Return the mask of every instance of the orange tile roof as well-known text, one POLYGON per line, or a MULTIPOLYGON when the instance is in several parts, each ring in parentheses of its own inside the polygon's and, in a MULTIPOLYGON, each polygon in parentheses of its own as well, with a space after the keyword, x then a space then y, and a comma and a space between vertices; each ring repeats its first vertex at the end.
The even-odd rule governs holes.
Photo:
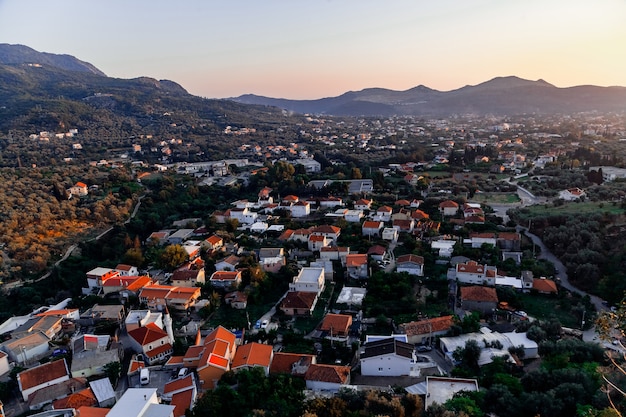
POLYGON ((223 340, 231 345, 235 345, 236 338, 235 334, 231 332, 222 326, 219 326, 206 336, 204 343, 205 345, 214 340, 223 340))
POLYGON ((552 280, 544 278, 537 278, 533 280, 533 289, 540 292, 551 293, 557 293, 558 289, 555 282, 552 280))
POLYGON ((57 400, 53 402, 54 409, 71 408, 78 408, 82 406, 94 406, 98 404, 98 402, 91 388, 87 388, 71 394, 63 398, 57 400))
POLYGON ((141 290, 140 294, 140 298, 153 299, 164 299, 165 297, 173 287, 169 286, 159 285, 150 285, 152 286, 145 287, 141 290))
POLYGON ((309 237, 309 241, 314 242, 321 242, 325 240, 326 238, 326 236, 322 235, 310 235, 309 237))
POLYGON ((40 365, 23 371, 18 374, 18 379, 20 382, 20 386, 22 391, 29 389, 64 376, 70 376, 65 359, 61 359, 40 365))
POLYGON ((86 406, 82 406, 77 409, 77 410, 79 414, 77 414, 81 417, 106 417, 109 412, 110 412, 110 408, 102 408, 86 406))
POLYGON ((399 199, 401 200, 398 200, 394 203, 395 205, 406 206, 410 205, 410 202, 408 200, 404 199, 399 199))
POLYGON ((163 394, 166 394, 181 390, 187 387, 193 387, 194 383, 193 376, 192 374, 188 374, 182 378, 178 378, 165 384, 163 390, 163 394))
POLYGON ((331 365, 311 364, 309 367, 305 375, 305 379, 313 381, 329 382, 330 383, 347 384, 350 379, 350 366, 337 366, 331 365))
POLYGON ((240 280, 241 276, 241 271, 216 271, 211 275, 210 280, 213 281, 235 281, 239 278, 240 280))
POLYGON ((419 210, 416 210, 411 213, 411 217, 414 219, 419 220, 429 219, 429 215, 423 211, 418 209, 419 210))
POLYGON ((250 367, 255 366, 260 366, 269 368, 272 359, 273 349, 271 345, 262 344, 253 342, 253 343, 244 344, 238 347, 232 362, 232 369, 246 366, 250 367))
POLYGON ((315 363, 316 359, 315 355, 294 353, 275 352, 270 367, 270 373, 292 373, 294 364, 300 363, 305 365, 309 365, 315 363))
POLYGON ((421 256, 416 255, 412 254, 408 254, 400 256, 396 259, 396 264, 409 263, 415 263, 420 265, 424 265, 424 258, 421 256))
POLYGON ((195 298, 199 298, 201 294, 201 287, 175 287, 166 295, 165 299, 169 300, 174 299, 184 299, 186 300, 195 298))
POLYGON ((220 237, 215 235, 212 235, 206 239, 207 242, 213 245, 217 244, 223 241, 224 240, 220 237))
POLYGON ((494 233, 490 233, 487 232, 483 233, 470 233, 469 237, 472 238, 485 238, 494 239, 496 238, 496 234, 494 233))
POLYGON ((445 331, 451 328, 454 322, 453 316, 450 315, 446 316, 432 318, 400 324, 400 328, 409 336, 425 334, 445 331))
POLYGON ((48 310, 44 312, 36 314, 36 317, 53 316, 58 316, 62 315, 64 316, 72 313, 78 311, 78 309, 64 309, 60 310, 48 310))
POLYGON ((461 300, 473 301, 490 302, 498 302, 497 294, 495 288, 486 287, 482 286, 473 286, 469 287, 461 287, 461 300))
POLYGON ((335 314, 329 313, 324 318, 318 330, 331 332, 331 328, 334 334, 342 334, 346 335, 349 329, 352 324, 352 316, 348 315, 339 314, 335 314))
POLYGON ((502 232, 498 234, 498 239, 501 240, 521 240, 521 236, 519 233, 511 232, 502 232))
POLYGON ((382 226, 382 222, 376 221, 365 221, 362 226, 363 229, 380 229, 382 226))
POLYGON ((128 332, 128 335, 136 341, 142 346, 149 344, 167 336, 166 332, 153 323, 150 323, 145 326, 139 327, 128 332))
POLYGON ((367 264, 367 254, 348 254, 346 257, 346 263, 348 267, 358 267, 362 265, 367 264))
POLYGON ((193 397, 193 390, 191 387, 190 389, 173 394, 170 404, 171 405, 175 406, 173 413, 173 417, 181 417, 186 415, 185 412, 192 407, 193 397))
POLYGON ((391 207, 387 206, 382 206, 377 209, 377 212, 382 213, 390 213, 394 210, 391 207))
POLYGON ((338 234, 342 231, 339 227, 331 225, 319 225, 321 226, 314 227, 311 231, 312 233, 325 234, 338 234))
POLYGON ((145 363, 143 361, 131 360, 130 364, 129 365, 128 374, 131 374, 139 370, 140 369, 145 367, 145 363))
POLYGON ((158 346, 154 349, 147 351, 146 354, 149 358, 153 358, 158 356, 159 354, 164 353, 170 351, 174 350, 173 349, 172 345, 170 343, 166 343, 163 345, 158 346))
POLYGON ((173 366, 182 365, 184 362, 184 356, 171 356, 167 361, 165 364, 166 368, 168 366, 173 366))
POLYGON ((479 264, 475 261, 468 261, 467 263, 463 264, 461 263, 457 264, 457 272, 477 273, 480 274, 484 273, 485 269, 484 265, 479 264))
POLYGON ((280 309, 305 309, 303 308, 311 309, 314 304, 317 297, 317 293, 311 292, 290 291, 283 299, 280 305, 280 309))
POLYGON ((202 355, 203 350, 204 351, 205 347, 201 345, 197 346, 190 346, 187 350, 182 360, 187 359, 187 360, 200 358, 202 355))
POLYGON ((447 208, 445 207, 452 208, 457 208, 459 207, 458 203, 455 202, 450 200, 448 200, 441 202, 439 205, 440 208, 447 208))

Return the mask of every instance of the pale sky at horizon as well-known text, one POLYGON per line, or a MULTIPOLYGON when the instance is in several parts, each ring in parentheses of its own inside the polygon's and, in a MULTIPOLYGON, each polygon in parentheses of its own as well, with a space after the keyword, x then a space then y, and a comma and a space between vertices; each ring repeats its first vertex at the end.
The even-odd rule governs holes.
POLYGON ((421 84, 444 91, 477 84, 498 76, 514 75, 531 80, 543 79, 559 87, 589 84, 606 86, 626 84, 626 0, 505 0, 323 0, 306 2, 294 0, 183 0, 174 2, 162 0, 0 0, 0 43, 21 44, 42 52, 72 55, 95 66, 110 77, 129 78, 144 76, 175 81, 192 94, 212 98, 233 97, 248 93, 294 99, 315 99, 373 87, 406 90, 421 84))

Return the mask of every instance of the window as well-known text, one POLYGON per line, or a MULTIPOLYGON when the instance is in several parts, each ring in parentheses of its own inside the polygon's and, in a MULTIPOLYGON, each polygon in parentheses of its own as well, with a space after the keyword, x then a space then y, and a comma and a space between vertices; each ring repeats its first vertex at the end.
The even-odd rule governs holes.
POLYGON ((378 369, 379 372, 382 372, 383 370, 382 366, 381 368, 380 366, 378 369))

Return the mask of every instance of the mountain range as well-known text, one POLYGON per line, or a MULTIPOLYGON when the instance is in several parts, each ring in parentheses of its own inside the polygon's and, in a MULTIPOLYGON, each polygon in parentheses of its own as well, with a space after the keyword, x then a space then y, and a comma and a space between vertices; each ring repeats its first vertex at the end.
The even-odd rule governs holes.
MULTIPOLYGON (((221 105, 233 111, 235 104, 268 106, 303 114, 321 114, 341 116, 379 116, 408 115, 434 117, 442 117, 454 115, 472 115, 569 114, 583 112, 626 112, 626 87, 601 87, 589 85, 559 88, 543 80, 532 81, 513 76, 495 78, 477 85, 467 86, 451 91, 440 91, 421 85, 405 91, 398 91, 381 88, 371 88, 343 94, 339 96, 312 100, 295 100, 259 96, 250 94, 228 99, 210 100, 217 114, 222 111, 218 109, 221 105)), ((135 96, 139 90, 145 93, 145 98, 155 94, 163 94, 171 100, 175 97, 184 98, 186 103, 194 97, 178 84, 172 81, 144 77, 128 80, 107 77, 104 73, 91 64, 80 60, 70 55, 60 55, 40 52, 23 45, 0 44, 0 100, 9 103, 19 98, 63 97, 80 100, 97 92, 115 92, 122 101, 125 90, 135 96), (43 67, 40 72, 26 71, 28 66, 43 67)), ((236 107, 237 112, 245 112, 244 107, 236 107)))
POLYGON ((343 116, 381 116, 402 115, 425 116, 445 116, 465 114, 484 115, 555 114, 567 114, 583 112, 626 112, 626 87, 601 87, 589 85, 561 88, 555 86, 543 80, 532 81, 513 76, 495 78, 477 85, 464 87, 450 91, 439 91, 420 85, 405 91, 397 91, 380 88, 370 88, 355 92, 348 92, 339 96, 314 100, 295 100, 272 98, 248 94, 231 99, 240 103, 269 105, 300 113, 325 114, 343 116))

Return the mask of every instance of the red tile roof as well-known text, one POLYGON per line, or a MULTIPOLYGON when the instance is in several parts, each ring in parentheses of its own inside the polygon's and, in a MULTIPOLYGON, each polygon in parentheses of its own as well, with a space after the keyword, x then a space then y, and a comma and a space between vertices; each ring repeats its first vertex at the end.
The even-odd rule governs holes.
POLYGON ((150 323, 145 326, 139 327, 128 332, 128 335, 136 341, 142 346, 149 344, 167 336, 166 332, 153 323, 150 323))
POLYGON ((79 414, 77 414, 81 417, 106 417, 109 412, 110 412, 110 408, 103 408, 84 406, 80 406, 77 410, 79 414))
POLYGON ((413 263, 421 265, 424 265, 424 258, 421 256, 416 255, 412 254, 408 254, 400 256, 396 259, 396 264, 409 263, 413 263))
POLYGON ((379 229, 383 227, 383 223, 379 221, 365 221, 362 226, 363 229, 379 229))
POLYGON ((270 367, 270 373, 293 373, 294 365, 299 364, 308 368, 309 365, 315 363, 316 359, 315 355, 305 354, 275 352, 270 367))
POLYGON ((453 316, 450 315, 446 316, 432 318, 400 324, 400 328, 409 336, 433 333, 445 331, 451 328, 454 322, 453 316))
POLYGON ((29 389, 64 376, 70 376, 65 359, 63 359, 54 361, 28 369, 19 373, 18 378, 22 392, 29 389))
POLYGON ((448 200, 441 202, 439 205, 440 208, 457 208, 459 207, 458 203, 455 202, 450 200, 448 200))
POLYGON ((311 309, 313 306, 317 297, 317 293, 311 292, 290 291, 283 299, 280 305, 280 309, 311 309))
POLYGON ((352 324, 352 316, 348 315, 339 314, 335 314, 329 313, 324 318, 318 330, 330 332, 332 329, 333 335, 347 335, 350 327, 352 324))
POLYGON ((555 282, 552 280, 544 278, 533 279, 533 289, 545 293, 558 293, 558 289, 555 282))
POLYGON ((232 369, 246 366, 250 367, 255 366, 260 366, 269 368, 272 359, 273 347, 274 346, 252 342, 254 343, 249 343, 239 346, 232 361, 232 369))
POLYGON ((348 267, 358 267, 362 265, 367 264, 367 254, 348 254, 346 257, 346 263, 348 267))
POLYGON ((165 384, 163 390, 163 394, 168 394, 177 391, 181 390, 188 387, 193 387, 194 381, 192 373, 186 375, 186 376, 182 378, 178 378, 165 384))
POLYGON ((461 300, 473 301, 488 302, 498 302, 497 294, 495 288, 480 286, 472 286, 468 287, 461 287, 461 300))
POLYGON ((210 280, 213 281, 236 281, 237 279, 241 279, 241 271, 216 271, 211 275, 210 280))
POLYGON ((350 366, 337 366, 331 365, 311 364, 309 367, 305 375, 305 380, 343 384, 347 384, 350 380, 350 366))
POLYGON ((193 397, 193 390, 191 387, 190 389, 173 394, 170 403, 170 405, 176 406, 173 412, 173 417, 181 417, 186 415, 185 412, 192 407, 193 397))
POLYGON ((91 388, 87 388, 76 392, 63 398, 57 400, 53 402, 54 409, 73 408, 78 408, 82 406, 96 406, 98 402, 91 388))
POLYGON ((474 273, 480 274, 484 273, 485 269, 484 265, 479 264, 475 261, 468 261, 467 263, 463 264, 461 263, 457 264, 457 272, 461 272, 474 273))
POLYGON ((159 354, 173 351, 173 347, 170 343, 166 343, 163 345, 158 346, 154 349, 147 351, 146 354, 149 358, 154 358, 158 356, 159 354))
POLYGON ((339 227, 331 225, 321 225, 311 229, 311 233, 324 234, 334 234, 334 235, 338 234, 342 231, 339 227))

